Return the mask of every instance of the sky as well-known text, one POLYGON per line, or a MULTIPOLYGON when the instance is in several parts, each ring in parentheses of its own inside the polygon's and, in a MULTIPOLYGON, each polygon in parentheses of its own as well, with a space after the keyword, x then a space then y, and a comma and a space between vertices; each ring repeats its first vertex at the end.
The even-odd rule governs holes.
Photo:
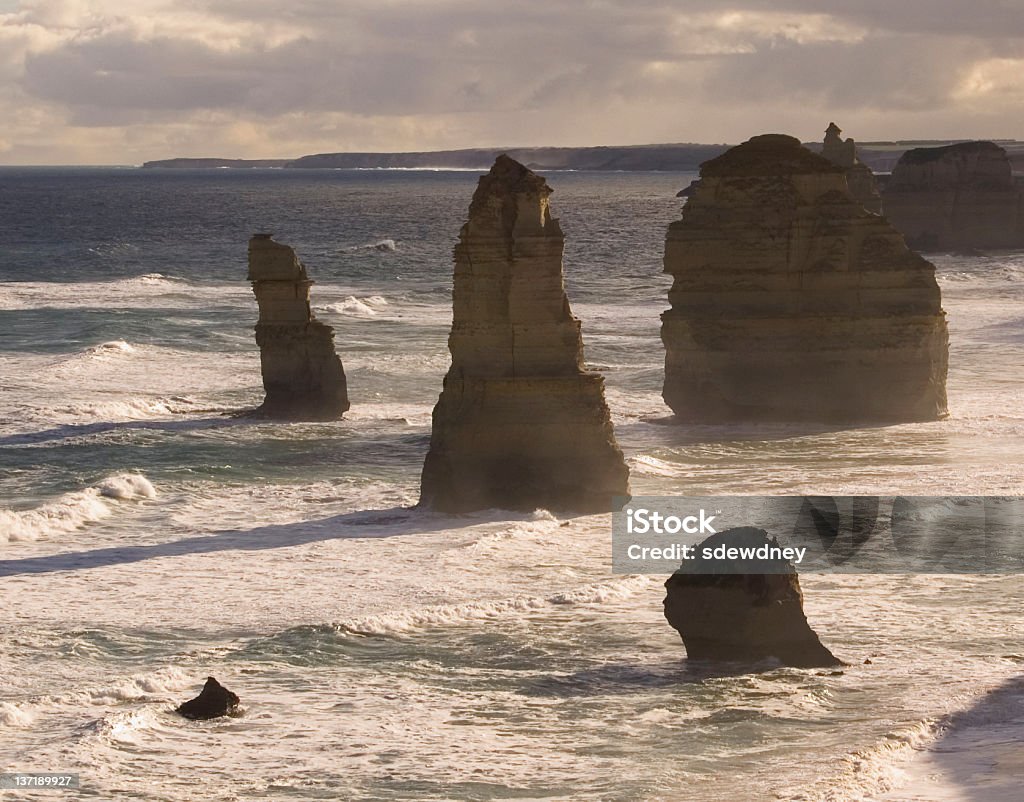
POLYGON ((289 158, 317 152, 430 150, 452 148, 681 142, 736 143, 764 132, 790 133, 804 140, 819 139, 831 119, 854 139, 1024 138, 1024 0, 502 0, 0 0, 0 164, 127 164, 178 156, 289 158))

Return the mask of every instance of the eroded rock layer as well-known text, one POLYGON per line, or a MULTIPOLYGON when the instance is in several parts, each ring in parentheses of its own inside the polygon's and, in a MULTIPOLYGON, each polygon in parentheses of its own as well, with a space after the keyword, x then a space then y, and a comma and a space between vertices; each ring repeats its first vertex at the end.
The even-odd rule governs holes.
POLYGON ((841 129, 831 121, 825 133, 821 155, 845 171, 851 195, 868 210, 875 213, 881 213, 882 206, 881 197, 874 175, 869 167, 861 162, 857 155, 855 141, 851 138, 841 139, 841 129))
POLYGON ((313 283, 292 249, 274 241, 269 234, 255 234, 249 242, 249 277, 259 306, 259 319, 255 329, 257 343, 260 348, 262 376, 266 395, 257 415, 288 420, 330 420, 340 418, 349 408, 346 379, 341 361, 335 352, 333 329, 317 320, 310 307, 310 287, 313 283))
MULTIPOLYGON (((808 623, 802 607, 803 598, 796 569, 786 560, 777 560, 770 567, 763 562, 746 567, 742 560, 702 560, 688 560, 665 583, 664 613, 670 625, 679 632, 690 660, 756 662, 773 659, 794 667, 824 667, 844 664, 823 645, 808 623), (770 569, 773 573, 750 573, 751 566, 762 570, 770 569)), ((738 549, 779 546, 761 529, 741 527, 714 534, 697 546, 696 553, 722 546, 738 549)))
POLYGON ((674 277, 661 332, 666 349, 665 401, 684 423, 774 420, 832 422, 932 420, 946 415, 947 328, 932 264, 906 248, 903 238, 883 217, 870 213, 850 195, 842 168, 802 147, 796 139, 781 135, 760 135, 703 165, 700 184, 667 234, 663 268, 674 277))
POLYGON ((962 143, 936 148, 918 148, 906 152, 895 166, 885 188, 883 213, 904 234, 911 247, 933 250, 945 249, 970 250, 981 248, 1012 248, 1024 245, 1024 207, 1021 192, 1014 180, 1011 163, 1005 150, 994 143, 981 141, 962 143))
POLYGON ((453 324, 449 339, 452 363, 434 412, 431 441, 422 476, 422 503, 443 511, 458 511, 489 508, 595 511, 612 509, 613 497, 628 495, 628 472, 614 436, 600 375, 584 371, 580 322, 572 315, 564 289, 562 268, 563 236, 557 220, 551 217, 548 202, 551 191, 543 179, 507 156, 501 156, 479 183, 455 249, 453 324))

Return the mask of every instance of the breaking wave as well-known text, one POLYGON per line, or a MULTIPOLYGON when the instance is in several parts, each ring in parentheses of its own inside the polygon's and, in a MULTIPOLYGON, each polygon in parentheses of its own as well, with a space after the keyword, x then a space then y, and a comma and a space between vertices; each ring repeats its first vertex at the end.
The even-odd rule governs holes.
POLYGON ((48 420, 58 419, 107 421, 148 419, 158 417, 185 414, 201 411, 196 400, 181 395, 169 398, 131 398, 120 400, 77 401, 63 406, 41 411, 48 420))
POLYGON ((388 305, 388 301, 383 296, 375 295, 362 298, 358 298, 354 296, 349 296, 342 301, 324 306, 326 310, 340 314, 366 318, 374 317, 388 305))
POLYGON ((389 252, 393 252, 397 250, 397 242, 393 239, 385 238, 354 246, 349 250, 354 251, 366 251, 389 252))
POLYGON ((597 583, 573 590, 546 596, 520 596, 503 599, 437 606, 366 617, 332 624, 332 628, 338 633, 373 636, 403 634, 440 626, 447 626, 502 617, 510 614, 542 610, 557 605, 573 605, 600 604, 628 598, 651 584, 651 578, 644 576, 631 576, 603 583, 597 583))
POLYGON ((102 343, 88 348, 84 353, 85 356, 98 357, 103 357, 134 353, 136 349, 124 340, 116 340, 102 343))
MULTIPOLYGON (((101 686, 55 695, 38 696, 20 703, 0 702, 0 725, 14 727, 30 726, 35 720, 38 713, 69 706, 77 708, 88 705, 109 705, 127 703, 149 703, 170 701, 172 697, 185 691, 196 684, 196 678, 177 667, 167 667, 145 674, 131 676, 107 686, 101 686)), ((156 710, 148 707, 139 710, 114 712, 83 725, 83 734, 92 734, 109 737, 113 740, 131 740, 130 735, 133 731, 152 725, 156 719, 156 710)))
POLYGON ((24 541, 35 541, 77 530, 89 524, 103 520, 113 514, 115 508, 109 501, 119 502, 156 498, 156 490, 150 481, 141 474, 126 473, 108 477, 91 487, 63 495, 57 500, 29 510, 0 510, 0 543, 24 541))

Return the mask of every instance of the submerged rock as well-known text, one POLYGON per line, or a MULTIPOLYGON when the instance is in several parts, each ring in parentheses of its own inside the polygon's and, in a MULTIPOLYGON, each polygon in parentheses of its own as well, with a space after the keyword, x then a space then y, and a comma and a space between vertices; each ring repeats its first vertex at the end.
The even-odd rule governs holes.
MULTIPOLYGON (((808 623, 802 607, 802 594, 796 570, 788 560, 780 559, 770 563, 774 573, 750 573, 751 569, 763 572, 767 563, 736 560, 704 560, 699 557, 688 561, 665 582, 664 613, 670 625, 679 632, 690 660, 757 662, 773 658, 793 667, 821 667, 845 665, 823 645, 808 623)), ((703 547, 777 547, 778 542, 761 529, 742 527, 727 530, 707 538, 697 547, 696 554, 701 556, 703 547)))
POLYGON ((830 161, 844 170, 851 195, 868 210, 875 213, 881 213, 882 205, 881 196, 874 176, 870 168, 861 162, 857 155, 855 141, 851 138, 842 141, 841 135, 842 131, 834 122, 831 122, 825 132, 821 154, 830 161))
POLYGON ((562 268, 563 236, 557 220, 551 217, 548 201, 551 190, 543 179, 507 156, 499 156, 489 173, 481 178, 455 249, 453 324, 448 342, 453 361, 434 411, 430 448, 423 468, 421 503, 446 512, 491 508, 599 511, 612 509, 614 496, 628 496, 628 469, 617 445, 603 391, 603 377, 584 369, 580 322, 572 315, 564 288, 562 268))
POLYGON ((238 696, 220 684, 213 676, 207 678, 206 682, 199 696, 180 705, 175 712, 186 718, 194 720, 205 720, 234 714, 240 701, 238 696))
POLYGON ((288 420, 332 420, 340 418, 349 408, 346 378, 341 361, 335 352, 333 329, 317 320, 310 307, 309 288, 314 282, 309 279, 305 268, 290 247, 273 241, 270 234, 255 234, 249 242, 249 277, 259 306, 259 320, 256 326, 256 341, 260 348, 262 374, 266 397, 256 414, 267 417, 288 420))
POLYGON ((884 202, 885 215, 905 236, 910 246, 928 250, 948 249, 969 251, 978 248, 1010 248, 1024 246, 1024 211, 1021 204, 1022 194, 1014 179, 1010 160, 1005 150, 992 142, 978 141, 933 148, 915 148, 902 155, 885 187, 884 202))
POLYGON ((948 334, 933 264, 907 249, 901 234, 881 216, 869 212, 851 196, 843 169, 786 135, 763 135, 755 138, 702 165, 701 183, 683 208, 681 219, 669 225, 663 266, 674 278, 661 332, 666 349, 665 400, 680 421, 705 423, 762 421, 841 422, 933 420, 947 415, 946 386, 948 334))

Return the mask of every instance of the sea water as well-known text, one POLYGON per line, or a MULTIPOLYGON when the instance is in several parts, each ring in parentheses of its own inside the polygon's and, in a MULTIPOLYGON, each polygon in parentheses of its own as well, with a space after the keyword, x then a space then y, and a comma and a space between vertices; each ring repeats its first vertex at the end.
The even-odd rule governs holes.
MULTIPOLYGON (((1024 580, 1010 576, 804 576, 808 619, 833 651, 852 665, 843 670, 711 671, 688 666, 680 640, 661 615, 662 577, 612 575, 609 517, 489 511, 460 517, 413 510, 434 404, 447 366, 453 247, 477 179, 473 172, 176 170, 0 169, 0 741, 0 771, 76 771, 82 788, 63 795, 90 799, 613 800, 847 800, 910 795, 919 751, 955 734, 964 756, 996 730, 1021 733, 1021 704, 986 704, 990 690, 1019 701, 1024 580), (247 238, 259 230, 295 247, 314 279, 313 309, 331 327, 348 376, 352 410, 339 423, 281 424, 229 417, 262 399, 253 296, 245 279, 247 238), (170 711, 197 692, 210 674, 242 697, 243 715, 208 723, 187 722, 170 711)), ((934 257, 951 329, 948 421, 859 428, 666 425, 659 321, 669 284, 660 264, 665 229, 682 208, 674 193, 695 176, 681 173, 550 173, 553 209, 566 234, 565 273, 571 305, 582 323, 588 365, 605 376, 608 400, 635 492, 646 494, 1020 494, 1024 489, 1024 253, 934 257)), ((954 794, 963 774, 951 770, 941 793, 954 794)))

